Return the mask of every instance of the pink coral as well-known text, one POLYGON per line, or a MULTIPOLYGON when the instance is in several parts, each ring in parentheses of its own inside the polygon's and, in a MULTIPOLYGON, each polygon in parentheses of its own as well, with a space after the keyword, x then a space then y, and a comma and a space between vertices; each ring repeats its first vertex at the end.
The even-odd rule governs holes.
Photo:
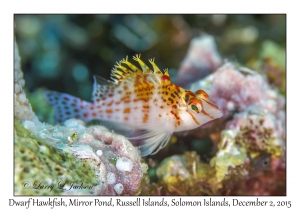
POLYGON ((262 145, 266 144, 274 146, 284 146, 284 142, 285 136, 284 129, 285 125, 279 120, 277 120, 273 114, 267 110, 255 105, 251 105, 253 106, 248 107, 245 111, 234 115, 234 119, 226 123, 226 129, 229 129, 233 131, 237 134, 237 137, 246 143, 247 140, 247 146, 253 145, 257 149, 262 150, 264 149, 262 145))
POLYGON ((211 73, 215 69, 220 66, 222 62, 221 57, 219 54, 213 37, 209 35, 203 35, 192 40, 188 51, 187 55, 181 64, 179 71, 177 76, 176 83, 181 86, 186 87, 191 83, 204 77, 211 73))
MULTIPOLYGON (((105 128, 101 126, 90 126, 81 134, 79 134, 79 140, 80 144, 92 146, 92 157, 97 158, 100 165, 99 172, 99 179, 107 182, 103 182, 97 190, 96 194, 101 195, 132 195, 138 192, 143 176, 142 166, 140 154, 137 148, 135 148, 125 137, 110 132, 105 128), (104 178, 100 179, 102 175, 104 178)), ((84 152, 86 149, 82 145, 80 152, 84 152)), ((79 121, 75 119, 70 119, 74 121, 79 121)))
POLYGON ((224 119, 235 111, 243 111, 251 105, 257 105, 269 111, 283 122, 285 119, 284 108, 285 100, 275 89, 271 88, 262 75, 259 74, 249 69, 236 67, 230 63, 226 63, 215 72, 206 78, 197 82, 193 83, 191 87, 192 91, 203 89, 208 92, 210 99, 222 109, 224 113, 224 119))

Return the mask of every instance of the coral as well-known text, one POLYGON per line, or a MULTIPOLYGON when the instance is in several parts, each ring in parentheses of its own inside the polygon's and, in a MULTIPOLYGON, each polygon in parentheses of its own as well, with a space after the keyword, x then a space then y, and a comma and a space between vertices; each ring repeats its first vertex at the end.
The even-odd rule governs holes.
MULTIPOLYGON (((14 151, 15 160, 15 174, 14 178, 15 192, 16 195, 58 195, 68 193, 72 182, 78 184, 83 183, 94 188, 98 185, 99 180, 95 175, 96 166, 93 168, 89 161, 81 161, 70 154, 64 153, 53 147, 48 145, 41 139, 34 136, 28 131, 24 129, 19 120, 15 120, 15 136, 14 140, 15 144, 14 151), (50 186, 54 186, 52 190, 48 188, 42 188, 42 186, 50 186), (61 187, 65 188, 65 190, 59 188, 61 187)), ((75 194, 80 194, 85 195, 90 194, 94 194, 93 190, 85 189, 81 190, 76 190, 75 194)))
POLYGON ((143 176, 147 171, 147 167, 141 161, 140 151, 132 145, 125 137, 110 132, 104 127, 96 125, 86 126, 84 122, 80 120, 72 119, 65 121, 63 125, 51 125, 39 122, 35 114, 34 114, 23 90, 24 84, 23 74, 20 67, 20 58, 18 54, 18 49, 15 42, 15 127, 15 192, 16 194, 25 195, 72 195, 76 194, 87 195, 91 194, 96 195, 134 195, 139 193, 143 176), (54 187, 49 191, 50 185, 54 187), (62 188, 62 183, 66 184, 62 188))
POLYGON ((223 118, 226 118, 235 112, 239 112, 243 111, 251 105, 257 105, 269 111, 283 122, 285 121, 285 116, 284 109, 285 99, 273 88, 267 83, 263 76, 249 69, 242 67, 239 68, 228 62, 221 67, 215 72, 202 80, 196 82, 191 85, 191 90, 194 91, 201 89, 207 90, 211 100, 219 106, 224 112, 223 118))
POLYGON ((223 131, 222 133, 222 137, 221 141, 218 145, 218 149, 219 149, 215 157, 213 157, 210 161, 210 165, 215 168, 216 172, 215 176, 218 183, 220 183, 227 176, 229 168, 234 169, 238 166, 243 165, 247 157, 245 148, 239 147, 236 143, 236 141, 232 135, 232 132, 228 131, 223 131))
POLYGON ((273 157, 270 160, 271 169, 267 170, 265 169, 260 173, 254 176, 252 176, 246 179, 241 180, 235 185, 230 194, 233 195, 269 195, 267 196, 274 195, 278 196, 281 195, 286 195, 286 167, 285 160, 273 157))
POLYGON ((25 85, 25 81, 23 77, 23 73, 21 69, 21 59, 19 55, 19 52, 18 47, 16 41, 14 43, 14 105, 15 103, 14 110, 14 114, 17 119, 24 120, 28 120, 32 121, 36 123, 40 123, 39 122, 36 116, 32 110, 31 106, 29 102, 23 89, 25 85))
POLYGON ((202 36, 195 38, 191 41, 190 46, 188 52, 179 69, 176 81, 176 85, 177 84, 181 86, 186 87, 193 82, 203 78, 209 74, 214 70, 221 65, 222 61, 221 57, 218 52, 213 36, 207 35, 202 35, 202 36))
MULTIPOLYGON (((31 141, 34 141, 36 137, 44 145, 52 147, 52 150, 60 151, 61 153, 72 157, 80 164, 84 164, 88 163, 92 169, 91 171, 93 179, 97 178, 98 182, 93 189, 92 194, 101 195, 115 195, 119 194, 126 195, 132 195, 138 193, 143 175, 143 163, 140 162, 141 160, 139 151, 124 137, 110 132, 104 127, 98 126, 93 126, 85 127, 83 121, 75 119, 72 119, 65 121, 64 126, 57 125, 55 126, 44 124, 40 126, 36 126, 32 121, 24 121, 22 126, 32 133, 30 134, 33 136, 31 141)), ((77 193, 76 190, 68 192, 63 192, 69 194, 77 193)), ((55 179, 55 177, 49 176, 48 179, 55 179)), ((72 167, 64 164, 62 167, 72 167)))
POLYGON ((237 143, 243 147, 247 149, 248 153, 254 154, 250 156, 255 156, 257 152, 263 152, 271 154, 278 157, 282 155, 282 151, 285 147, 285 142, 284 125, 281 121, 276 119, 274 115, 267 110, 262 108, 255 105, 252 105, 243 112, 236 114, 233 119, 226 124, 226 129, 230 129, 235 134, 237 143))
MULTIPOLYGON (((183 155, 174 155, 163 160, 159 165, 156 171, 158 182, 151 186, 148 180, 148 186, 143 189, 142 194, 167 195, 237 195, 235 194, 243 195, 250 183, 257 182, 255 186, 251 185, 251 193, 248 195, 263 195, 261 194, 272 195, 277 194, 284 185, 285 176, 283 174, 285 167, 282 155, 284 147, 277 144, 283 142, 270 137, 263 140, 258 137, 256 139, 243 137, 244 139, 240 138, 242 130, 238 132, 229 129, 223 131, 221 135, 221 139, 218 145, 218 151, 214 157, 206 164, 196 152, 187 152, 183 155), (261 141, 262 146, 253 147, 240 142, 242 141, 247 142, 251 145, 251 141, 257 142, 261 141), (263 182, 263 190, 258 190, 259 182, 263 182), (272 178, 267 182, 264 180, 268 177, 272 178), (240 185, 243 190, 238 189, 240 185), (279 180, 278 184, 275 180, 279 180)), ((263 124, 261 129, 266 131, 271 124, 263 124)), ((259 120, 269 117, 263 115, 259 120)), ((252 122, 247 125, 252 127, 252 122)), ((252 131, 253 134, 258 131, 252 131)))

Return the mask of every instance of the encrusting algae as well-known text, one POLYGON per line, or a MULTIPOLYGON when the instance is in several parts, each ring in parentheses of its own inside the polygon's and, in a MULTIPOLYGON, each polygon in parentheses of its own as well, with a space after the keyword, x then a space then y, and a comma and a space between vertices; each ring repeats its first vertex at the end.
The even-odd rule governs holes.
POLYGON ((156 153, 166 145, 174 132, 189 130, 196 128, 223 115, 221 110, 213 103, 209 100, 209 96, 204 90, 200 90, 193 92, 182 88, 172 83, 169 77, 168 70, 161 71, 154 62, 154 58, 149 60, 154 69, 152 70, 140 59, 140 55, 137 55, 132 58, 139 63, 141 69, 129 62, 127 58, 120 61, 112 71, 111 76, 112 81, 108 81, 102 78, 95 77, 93 94, 91 103, 67 94, 50 91, 45 92, 46 99, 56 110, 55 116, 57 120, 62 122, 70 118, 79 118, 86 122, 96 119, 101 119, 123 124, 131 128, 144 131, 143 135, 129 137, 130 140, 144 140, 140 148, 143 156, 156 153), (125 63, 128 67, 121 65, 125 63))

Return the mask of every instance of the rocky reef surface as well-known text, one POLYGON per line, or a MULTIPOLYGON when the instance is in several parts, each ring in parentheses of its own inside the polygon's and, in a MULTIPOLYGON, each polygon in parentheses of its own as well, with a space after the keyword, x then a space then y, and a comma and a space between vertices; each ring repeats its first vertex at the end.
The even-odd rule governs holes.
POLYGON ((23 89, 25 83, 20 66, 20 58, 17 45, 15 42, 15 91, 14 89, 15 111, 14 138, 15 144, 15 194, 20 195, 135 195, 140 193, 143 175, 147 170, 147 165, 141 162, 141 157, 139 151, 124 137, 111 132, 103 126, 91 126, 87 127, 81 120, 72 119, 65 121, 63 125, 56 125, 54 126, 40 122, 34 113, 23 89))
MULTIPOLYGON (((203 88, 209 95, 211 100, 223 110, 224 116, 186 134, 179 133, 173 136, 168 146, 154 157, 141 158, 140 153, 126 138, 110 131, 105 127, 97 125, 86 125, 80 120, 72 119, 65 121, 63 125, 50 125, 39 121, 34 113, 23 89, 25 82, 20 66, 20 57, 15 43, 15 133, 15 193, 23 195, 134 195, 286 195, 285 125, 285 97, 279 93, 284 92, 282 82, 269 82, 274 80, 273 74, 269 75, 240 66, 234 62, 223 61, 212 36, 205 35, 191 40, 190 49, 179 70, 176 83, 193 91, 203 88), (172 154, 173 148, 185 148, 177 146, 181 142, 190 143, 192 138, 198 143, 209 139, 212 143, 208 156, 198 151, 192 147, 185 150, 182 155, 178 151, 172 154), (52 190, 39 188, 51 185, 57 186, 52 190), (162 152, 167 155, 161 157, 162 152)), ((271 64, 277 61, 271 55, 267 60, 269 69, 271 64)), ((274 72, 285 72, 284 67, 278 67, 274 72)))

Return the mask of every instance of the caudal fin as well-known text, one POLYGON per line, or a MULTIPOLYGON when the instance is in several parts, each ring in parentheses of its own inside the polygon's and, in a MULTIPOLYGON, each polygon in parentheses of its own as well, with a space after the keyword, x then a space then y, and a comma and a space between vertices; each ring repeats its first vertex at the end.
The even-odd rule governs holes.
POLYGON ((92 115, 90 113, 91 108, 93 104, 76 97, 67 94, 54 91, 50 91, 46 90, 44 94, 47 101, 50 105, 52 105, 55 110, 55 120, 59 122, 63 122, 68 119, 73 118, 77 118, 82 120, 86 122, 90 121, 92 119, 92 115))

